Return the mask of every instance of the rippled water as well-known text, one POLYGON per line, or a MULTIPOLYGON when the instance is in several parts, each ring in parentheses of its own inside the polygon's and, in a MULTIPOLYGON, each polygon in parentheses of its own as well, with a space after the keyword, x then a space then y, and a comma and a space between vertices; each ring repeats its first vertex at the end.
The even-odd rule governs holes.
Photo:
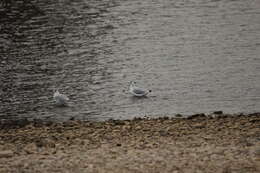
POLYGON ((62 120, 73 118, 89 120, 124 119, 147 116, 154 117, 181 113, 188 114, 221 110, 228 113, 249 112, 260 112, 260 4, 258 0, 115 0, 65 0, 53 1, 49 0, 19 1, 10 1, 4 0, 0 7, 0 119, 7 119, 28 118, 62 120), (126 92, 128 84, 132 80, 136 81, 142 86, 153 90, 148 98, 140 99, 133 98, 126 92), (58 88, 71 98, 70 107, 60 108, 54 105, 52 98, 54 88, 58 88))

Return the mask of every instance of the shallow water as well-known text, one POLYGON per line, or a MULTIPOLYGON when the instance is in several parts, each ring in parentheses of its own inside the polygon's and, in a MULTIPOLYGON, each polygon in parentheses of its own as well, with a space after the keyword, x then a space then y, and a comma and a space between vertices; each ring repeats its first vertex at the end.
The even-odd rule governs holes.
POLYGON ((146 116, 153 117, 177 114, 175 113, 189 114, 222 110, 227 113, 250 112, 260 112, 260 4, 258 0, 178 0, 174 1, 168 0, 113 0, 74 0, 44 1, 38 0, 22 2, 17 0, 10 4, 0 4, 0 78, 1 82, 0 91, 0 119, 16 119, 21 118, 63 120, 72 118, 88 120, 127 119, 146 116), (137 81, 140 86, 153 90, 148 98, 140 99, 133 98, 126 91, 131 80, 137 81), (56 107, 52 99, 53 90, 57 88, 63 93, 70 97, 70 106, 66 108, 56 107))

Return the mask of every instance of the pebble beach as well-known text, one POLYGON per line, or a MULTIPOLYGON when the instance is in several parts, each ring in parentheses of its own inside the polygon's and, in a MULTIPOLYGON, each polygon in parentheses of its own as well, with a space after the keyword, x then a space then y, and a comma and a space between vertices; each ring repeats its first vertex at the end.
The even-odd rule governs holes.
POLYGON ((198 172, 216 173, 243 172, 249 173, 260 172, 260 113, 245 115, 229 115, 223 114, 216 116, 207 116, 203 114, 198 114, 185 118, 168 118, 166 117, 153 119, 145 118, 136 118, 132 120, 111 120, 103 122, 78 121, 74 120, 62 123, 44 122, 31 122, 21 125, 9 124, 7 125, 1 124, 0 137, 0 172, 6 173, 10 172, 15 173, 25 172, 29 173, 38 172, 86 172, 90 173, 99 172, 109 172, 113 173, 134 172, 142 173, 169 172, 179 173, 198 172))

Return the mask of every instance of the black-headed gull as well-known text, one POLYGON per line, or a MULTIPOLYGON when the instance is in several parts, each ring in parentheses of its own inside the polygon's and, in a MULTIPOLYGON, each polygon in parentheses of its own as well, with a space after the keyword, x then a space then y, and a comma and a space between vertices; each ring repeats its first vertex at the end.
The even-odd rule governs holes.
POLYGON ((68 104, 69 98, 65 95, 58 92, 60 91, 57 90, 55 91, 53 96, 54 100, 58 106, 68 106, 68 104))
POLYGON ((129 92, 134 96, 138 97, 142 97, 146 96, 150 91, 151 93, 151 90, 149 90, 137 87, 136 84, 136 82, 131 81, 130 84, 129 88, 129 92))

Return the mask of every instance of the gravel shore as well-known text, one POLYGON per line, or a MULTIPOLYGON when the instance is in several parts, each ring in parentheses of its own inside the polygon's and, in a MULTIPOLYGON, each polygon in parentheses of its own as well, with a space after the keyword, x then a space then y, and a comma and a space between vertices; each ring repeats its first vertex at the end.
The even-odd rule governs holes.
POLYGON ((57 172, 89 173, 104 172, 123 173, 134 172, 161 173, 165 172, 178 173, 200 172, 215 173, 243 172, 248 173, 255 172, 260 172, 260 112, 255 114, 235 116, 227 115, 222 114, 216 117, 206 116, 202 114, 192 116, 188 118, 169 118, 147 119, 121 120, 114 120, 103 122, 94 122, 72 121, 64 123, 44 123, 34 122, 26 124, 23 126, 1 126, 0 133, 0 172, 6 173, 10 172, 14 173, 57 172))

